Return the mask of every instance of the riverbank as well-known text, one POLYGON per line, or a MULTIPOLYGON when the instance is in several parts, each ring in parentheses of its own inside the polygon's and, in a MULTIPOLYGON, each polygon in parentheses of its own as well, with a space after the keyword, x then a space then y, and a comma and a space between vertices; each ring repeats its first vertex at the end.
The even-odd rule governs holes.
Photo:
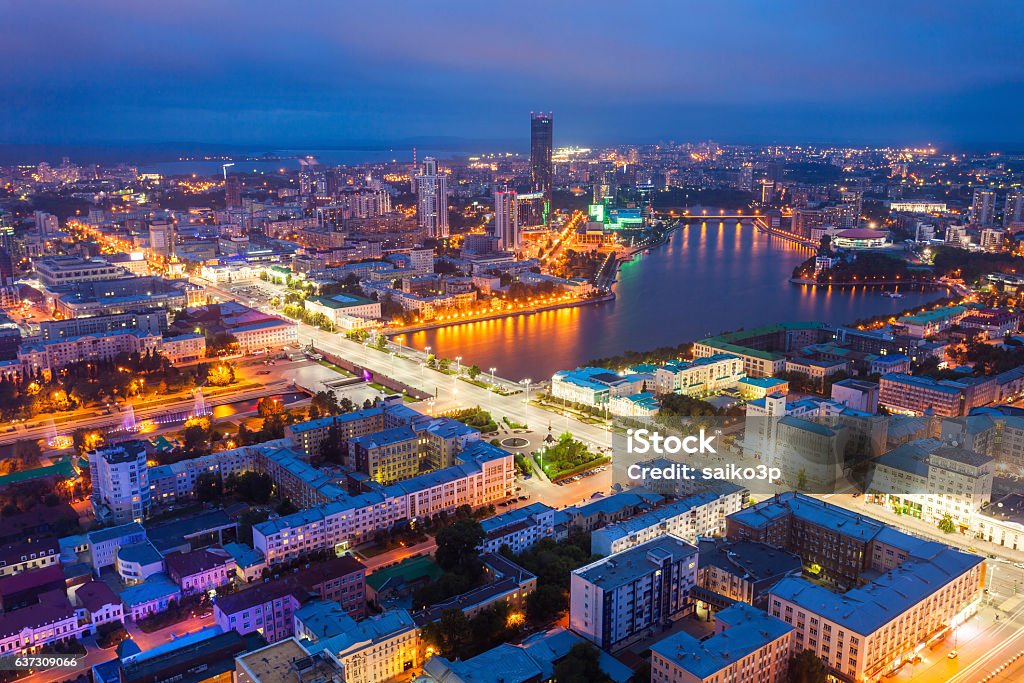
POLYGON ((904 287, 912 289, 943 289, 949 292, 952 288, 948 284, 938 281, 908 281, 904 280, 862 281, 851 280, 847 281, 831 281, 823 283, 815 279, 809 278, 790 278, 789 282, 793 284, 827 288, 831 287, 842 288, 851 288, 855 287, 876 288, 904 287))
POLYGON ((492 314, 455 321, 446 321, 410 326, 397 327, 393 326, 384 328, 384 334, 388 335, 409 334, 481 322, 526 316, 549 311, 573 308, 615 300, 615 293, 609 292, 601 296, 569 302, 521 310, 496 312, 492 314))

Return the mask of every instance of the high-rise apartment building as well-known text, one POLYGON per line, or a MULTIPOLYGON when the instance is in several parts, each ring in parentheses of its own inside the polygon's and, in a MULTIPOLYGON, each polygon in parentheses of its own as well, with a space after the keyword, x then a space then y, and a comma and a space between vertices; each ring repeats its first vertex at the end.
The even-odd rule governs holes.
POLYGON ((599 647, 611 650, 619 649, 646 631, 684 614, 691 606, 689 592, 696 585, 697 565, 697 548, 676 536, 666 534, 655 539, 584 566, 574 571, 570 577, 570 628, 599 647))
POLYGON ((418 202, 417 218, 419 226, 426 229, 430 237, 441 239, 449 237, 447 176, 439 172, 437 161, 431 157, 426 157, 421 168, 421 172, 416 179, 418 202))
POLYGON ((143 441, 130 441, 94 450, 88 453, 92 486, 92 503, 98 519, 117 523, 140 522, 146 517, 150 506, 150 493, 146 449, 143 441))
POLYGON ((1024 192, 1010 192, 1006 197, 1003 215, 1003 227, 1009 229, 1017 225, 1024 227, 1024 208, 1024 192))
POLYGON ((498 245, 500 250, 514 251, 518 249, 520 238, 517 193, 506 189, 495 192, 494 199, 495 207, 494 230, 494 236, 498 241, 498 245))
POLYGON ((992 225, 994 221, 995 211, 996 193, 990 190, 977 189, 974 191, 971 208, 971 219, 974 224, 980 226, 988 226, 992 225))

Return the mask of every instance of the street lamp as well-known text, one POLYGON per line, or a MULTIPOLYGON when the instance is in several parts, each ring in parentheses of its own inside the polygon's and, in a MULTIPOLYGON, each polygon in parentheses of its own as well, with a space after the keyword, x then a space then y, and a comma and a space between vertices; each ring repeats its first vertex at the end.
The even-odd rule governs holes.
POLYGON ((527 378, 519 382, 525 386, 525 403, 529 404, 529 393, 530 387, 532 383, 532 379, 527 378))
POLYGON ((461 373, 461 364, 462 356, 456 356, 455 358, 457 365, 457 370, 456 375, 460 375, 461 373))
POLYGON ((491 383, 493 387, 495 384, 495 374, 496 368, 492 367, 488 370, 490 370, 491 378, 491 383))

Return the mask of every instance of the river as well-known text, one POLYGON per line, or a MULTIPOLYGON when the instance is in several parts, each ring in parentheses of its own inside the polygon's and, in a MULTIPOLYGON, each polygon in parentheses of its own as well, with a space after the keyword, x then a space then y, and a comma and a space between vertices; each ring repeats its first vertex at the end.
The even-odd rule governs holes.
POLYGON ((477 364, 485 373, 496 367, 496 374, 511 379, 547 380, 555 370, 574 368, 594 358, 611 356, 627 350, 642 350, 674 345, 742 327, 748 328, 783 321, 821 321, 838 324, 913 307, 945 296, 944 291, 903 290, 900 300, 883 296, 882 290, 863 287, 847 289, 804 286, 788 283, 794 268, 809 257, 812 251, 758 231, 748 222, 710 221, 680 227, 666 243, 622 266, 615 288, 616 300, 604 303, 504 319, 463 324, 406 335, 401 341, 421 349, 428 346, 441 357, 462 357, 462 365, 477 364))

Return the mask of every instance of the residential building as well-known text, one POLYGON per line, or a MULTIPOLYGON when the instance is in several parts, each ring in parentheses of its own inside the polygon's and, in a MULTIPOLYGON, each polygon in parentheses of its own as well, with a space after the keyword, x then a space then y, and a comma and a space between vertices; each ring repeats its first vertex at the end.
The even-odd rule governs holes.
POLYGON ((256 525, 253 529, 254 547, 263 554, 270 565, 302 556, 314 550, 333 548, 340 551, 397 523, 435 515, 442 511, 449 512, 464 504, 477 508, 507 499, 513 495, 515 470, 512 454, 487 442, 477 441, 469 444, 457 457, 452 467, 419 475, 410 479, 354 496, 345 495, 323 505, 256 525))
POLYGON ((482 520, 481 525, 485 534, 485 539, 479 548, 481 553, 497 553, 504 547, 508 547, 511 552, 518 554, 532 548, 540 539, 553 537, 555 510, 547 505, 537 502, 482 520))
POLYGON ((719 536, 725 533, 727 516, 741 509, 747 500, 748 492, 740 486, 723 481, 721 490, 694 494, 641 515, 605 526, 591 533, 591 553, 605 556, 619 553, 665 535, 672 535, 694 544, 699 537, 719 536))
POLYGON ((697 567, 697 548, 681 539, 671 535, 665 535, 574 570, 570 578, 570 604, 569 625, 572 630, 603 649, 614 650, 625 646, 633 638, 691 610, 690 590, 696 585, 697 567))
POLYGON ((431 157, 425 157, 420 173, 416 178, 417 204, 417 217, 419 227, 426 229, 428 236, 434 238, 443 239, 449 236, 447 175, 439 171, 437 160, 431 157))
POLYGON ((182 594, 186 596, 215 590, 231 583, 237 572, 237 563, 230 553, 223 548, 214 546, 183 553, 177 553, 166 556, 165 561, 168 576, 180 587, 182 594))
POLYGON ((839 594, 803 578, 784 578, 769 591, 769 609, 771 615, 796 627, 792 645, 795 651, 812 650, 839 680, 856 682, 875 680, 911 660, 930 639, 960 624, 977 610, 980 596, 983 559, 936 543, 923 542, 913 559, 888 570, 870 583, 839 594))
POLYGON ((738 603, 716 614, 715 634, 699 640, 685 631, 679 631, 655 643, 651 648, 651 683, 717 683, 722 680, 737 683, 783 683, 788 680, 787 676, 794 632, 794 626, 745 603, 738 603))
POLYGON ((127 441, 88 452, 92 485, 92 505, 98 519, 116 522, 140 522, 147 516, 150 506, 150 493, 146 447, 142 441, 127 441))

